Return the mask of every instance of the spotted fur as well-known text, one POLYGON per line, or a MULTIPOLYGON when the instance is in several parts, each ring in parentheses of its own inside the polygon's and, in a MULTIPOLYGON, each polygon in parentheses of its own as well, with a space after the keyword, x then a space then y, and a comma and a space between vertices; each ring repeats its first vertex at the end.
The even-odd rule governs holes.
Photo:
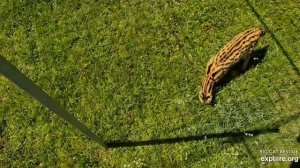
POLYGON ((248 62, 250 58, 250 54, 255 47, 260 37, 262 37, 266 32, 259 28, 251 28, 241 33, 236 36, 227 44, 213 57, 209 61, 206 68, 205 76, 203 84, 202 89, 199 94, 200 101, 205 104, 211 104, 213 97, 213 90, 214 86, 230 69, 234 65, 242 60, 243 61, 242 70, 246 70, 248 62))

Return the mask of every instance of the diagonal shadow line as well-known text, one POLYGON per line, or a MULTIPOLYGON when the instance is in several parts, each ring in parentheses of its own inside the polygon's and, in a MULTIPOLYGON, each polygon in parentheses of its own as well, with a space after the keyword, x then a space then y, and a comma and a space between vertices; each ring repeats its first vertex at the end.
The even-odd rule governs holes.
MULTIPOLYGON (((255 10, 254 6, 251 4, 250 0, 245 0, 248 5, 256 17, 259 21, 270 34, 272 38, 275 42, 276 44, 282 52, 289 62, 292 68, 298 77, 300 77, 300 73, 299 69, 294 62, 293 59, 292 59, 284 48, 283 46, 276 37, 274 33, 273 32, 269 27, 263 20, 259 13, 255 10)), ((297 113, 292 115, 284 119, 280 120, 275 123, 275 127, 279 128, 280 126, 285 124, 293 120, 295 120, 299 118, 300 117, 300 113, 299 112, 297 113)), ((298 136, 297 141, 300 142, 300 136, 298 136)), ((274 103, 272 99, 271 99, 273 104, 274 106, 274 103)), ((296 86, 299 88, 297 85, 296 86)), ((273 125, 274 127, 274 124, 273 125)), ((292 165, 291 166, 292 168, 292 165)))
MULTIPOLYGON (((73 119, 67 119, 68 122, 72 123, 72 125, 81 125, 79 129, 83 132, 89 132, 89 137, 104 146, 110 148, 125 147, 144 146, 153 145, 168 144, 184 142, 197 141, 216 138, 243 137, 247 136, 245 132, 231 132, 219 133, 203 135, 184 137, 172 138, 161 139, 140 141, 117 141, 119 140, 114 141, 102 142, 102 140, 91 132, 83 125, 69 114, 67 114, 65 110, 57 104, 53 102, 53 101, 47 94, 45 97, 45 93, 42 93, 42 98, 40 97, 41 95, 36 94, 35 98, 45 105, 50 109, 54 110, 54 112, 59 111, 63 112, 62 114, 56 113, 63 118, 71 117, 73 119), (50 102, 50 108, 49 105, 49 100, 50 102)), ((257 18, 265 28, 270 34, 272 38, 280 49, 289 62, 296 74, 300 77, 300 72, 298 68, 295 64, 293 60, 276 37, 275 35, 263 20, 250 2, 249 0, 245 0, 257 18)), ((246 131, 249 135, 256 136, 260 134, 275 133, 279 133, 279 128, 273 128, 269 129, 264 129, 258 130, 246 131)), ((20 81, 16 79, 9 79, 16 83, 20 88, 25 89, 30 85, 34 83, 28 79, 25 79, 28 85, 24 87, 20 81)), ((41 89, 35 86, 35 87, 30 88, 32 92, 36 91, 37 93, 41 93, 41 89)), ((12 72, 8 72, 0 68, 0 69, 5 71, 1 72, 7 77, 7 74, 12 73, 12 72)), ((19 75, 20 72, 13 72, 19 75)), ((24 80, 25 75, 21 74, 24 80)), ((1 61, 6 61, 5 59, 1 61)))
POLYGON ((243 140, 243 144, 247 152, 253 161, 255 166, 255 167, 259 167, 259 163, 252 152, 248 144, 246 142, 244 138, 243 140))
POLYGON ((285 118, 281 119, 274 123, 272 125, 279 128, 284 125, 291 122, 296 120, 300 118, 300 112, 298 112, 296 113, 291 115, 285 118))
POLYGON ((32 81, 28 78, 14 66, 10 63, 3 57, 0 54, 0 73, 19 87, 28 93, 46 107, 71 124, 77 129, 81 131, 83 133, 88 137, 98 143, 104 147, 106 147, 101 137, 98 136, 94 133, 87 127, 79 121, 59 104, 56 102, 40 88, 32 81))
POLYGON ((274 33, 273 32, 269 27, 264 21, 260 15, 255 9, 253 5, 251 4, 250 0, 245 0, 248 5, 256 17, 259 21, 264 27, 271 36, 273 40, 274 40, 276 44, 282 52, 289 62, 292 67, 292 68, 298 76, 299 77, 300 77, 300 73, 299 69, 296 65, 293 60, 289 55, 288 53, 280 42, 276 37, 274 33))
POLYGON ((86 136, 102 145, 102 146, 110 148, 123 147, 129 147, 150 145, 169 144, 183 142, 196 141, 210 139, 215 138, 219 138, 234 137, 232 138, 245 137, 250 135, 252 136, 256 136, 260 134, 275 133, 279 132, 279 128, 272 127, 271 129, 252 130, 244 132, 230 132, 210 134, 194 136, 173 138, 159 139, 154 140, 136 141, 117 141, 119 140, 113 141, 103 142, 101 138, 95 134, 90 130, 83 124, 77 120, 74 116, 69 113, 61 106, 57 103, 48 95, 40 88, 36 85, 15 67, 7 61, 0 54, 0 73, 17 85, 19 87, 28 93, 45 106, 47 107, 61 117, 66 121, 70 123, 76 128, 86 135, 86 136))
POLYGON ((257 136, 261 134, 273 133, 277 133, 279 132, 279 128, 269 128, 267 129, 253 130, 242 132, 231 132, 217 133, 211 134, 199 135, 184 137, 169 138, 163 139, 148 140, 142 141, 120 141, 118 140, 105 142, 108 148, 128 147, 143 146, 155 145, 168 144, 179 143, 183 142, 198 141, 210 139, 219 138, 231 138, 229 137, 235 138, 239 138, 249 136, 257 136))

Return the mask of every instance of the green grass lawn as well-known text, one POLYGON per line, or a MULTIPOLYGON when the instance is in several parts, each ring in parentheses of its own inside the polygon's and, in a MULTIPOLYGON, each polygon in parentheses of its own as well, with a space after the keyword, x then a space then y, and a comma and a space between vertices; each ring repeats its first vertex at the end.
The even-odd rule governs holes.
POLYGON ((228 137, 186 142, 144 146, 115 148, 106 149, 89 140, 80 132, 43 106, 2 76, 0 78, 0 167, 100 167, 289 167, 290 162, 281 162, 265 163, 259 160, 264 155, 259 150, 293 149, 299 152, 295 154, 276 154, 275 156, 300 156, 300 144, 296 140, 300 130, 300 72, 300 4, 297 0, 251 1, 256 11, 270 30, 260 41, 256 49, 267 46, 267 52, 261 63, 218 89, 214 106, 206 106, 199 103, 198 94, 207 62, 219 49, 240 32, 253 27, 265 28, 246 1, 220 0, 202 2, 197 0, 187 1, 164 0, 160 1, 111 1, 107 0, 97 1, 82 0, 79 2, 54 0, 31 2, 11 0, 1 0, 0 5, 0 53, 82 122, 107 141, 139 141, 186 137, 199 135, 279 128, 279 133, 264 133, 257 136, 244 138, 228 137))

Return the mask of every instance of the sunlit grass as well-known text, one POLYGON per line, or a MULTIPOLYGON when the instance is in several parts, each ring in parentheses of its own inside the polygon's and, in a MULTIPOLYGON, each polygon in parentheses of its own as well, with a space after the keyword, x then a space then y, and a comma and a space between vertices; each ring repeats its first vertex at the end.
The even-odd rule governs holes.
MULTIPOLYGON (((131 148, 122 148, 106 150, 95 143, 86 139, 82 134, 45 108, 4 78, 0 77, 0 133, 1 141, 0 163, 6 167, 25 166, 54 166, 58 165, 67 167, 78 166, 129 167, 209 167, 230 167, 241 164, 246 167, 254 167, 261 164, 259 149, 275 149, 279 143, 281 148, 296 148, 300 151, 295 139, 299 133, 299 126, 292 122, 299 123, 299 77, 269 34, 262 38, 257 47, 269 46, 265 57, 262 62, 242 75, 232 80, 217 92, 215 106, 205 106, 199 103, 198 96, 199 86, 202 82, 206 62, 227 42, 238 33, 252 27, 263 27, 245 2, 221 1, 206 2, 192 1, 146 1, 107 1, 93 2, 89 1, 67 2, 50 1, 38 2, 0 1, 0 53, 40 86, 82 122, 106 140, 143 140, 178 137, 227 132, 271 128, 278 125, 281 129, 280 134, 267 134, 243 140, 231 138, 216 139, 183 143, 131 148)), ((299 17, 300 12, 297 2, 265 2, 252 3, 285 48, 298 67, 300 67, 298 56, 300 41, 299 29, 300 25, 299 17)))

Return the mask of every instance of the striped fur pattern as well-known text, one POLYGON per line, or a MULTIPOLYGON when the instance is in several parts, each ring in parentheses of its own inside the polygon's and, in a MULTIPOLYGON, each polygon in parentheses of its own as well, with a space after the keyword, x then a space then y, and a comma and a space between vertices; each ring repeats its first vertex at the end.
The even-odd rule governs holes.
POLYGON ((257 43, 260 37, 262 37, 266 32, 259 28, 251 28, 241 33, 236 36, 227 44, 213 57, 209 61, 206 69, 204 81, 202 87, 202 89, 199 94, 200 101, 204 104, 211 104, 213 97, 213 89, 215 84, 229 71, 232 66, 241 61, 243 61, 242 70, 246 70, 248 62, 250 58, 250 54, 253 50, 257 43))

